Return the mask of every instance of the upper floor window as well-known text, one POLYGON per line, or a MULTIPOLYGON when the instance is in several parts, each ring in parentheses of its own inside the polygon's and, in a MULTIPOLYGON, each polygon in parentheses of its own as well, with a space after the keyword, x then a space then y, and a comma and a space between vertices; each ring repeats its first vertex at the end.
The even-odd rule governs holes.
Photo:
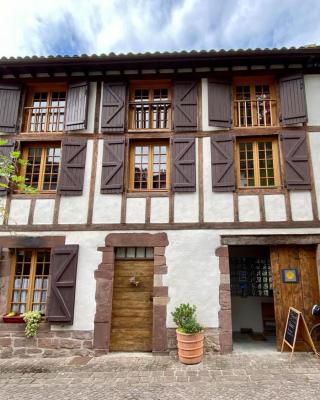
POLYGON ((235 127, 260 127, 275 126, 278 124, 277 117, 277 112, 276 91, 274 83, 271 79, 256 79, 250 80, 242 78, 238 78, 234 83, 233 94, 233 119, 235 127))
POLYGON ((160 142, 146 142, 143 143, 137 142, 132 144, 130 148, 130 178, 129 189, 132 190, 169 190, 169 145, 167 141, 160 142))
POLYGON ((129 114, 129 129, 146 130, 171 129, 171 94, 170 85, 167 83, 154 83, 149 85, 144 83, 142 84, 133 84, 130 91, 129 114))
POLYGON ((55 191, 57 187, 61 154, 61 149, 59 144, 28 144, 22 148, 22 158, 28 161, 27 165, 23 167, 22 174, 25 178, 25 183, 40 191, 55 191))
POLYGON ((39 311, 44 314, 46 306, 48 285, 50 262, 50 250, 34 250, 30 249, 22 250, 15 250, 13 257, 13 262, 11 274, 11 285, 9 289, 9 297, 8 312, 14 312, 18 314, 21 314, 27 311, 39 311))
POLYGON ((245 139, 241 139, 237 142, 238 174, 238 187, 242 188, 259 187, 275 187, 280 186, 279 159, 278 156, 278 146, 277 139, 270 138, 252 139, 247 138, 245 139))
POLYGON ((47 87, 39 87, 35 88, 28 93, 27 105, 25 108, 24 132, 28 133, 43 132, 62 132, 64 128, 66 97, 66 90, 64 86, 60 85, 59 86, 47 87))

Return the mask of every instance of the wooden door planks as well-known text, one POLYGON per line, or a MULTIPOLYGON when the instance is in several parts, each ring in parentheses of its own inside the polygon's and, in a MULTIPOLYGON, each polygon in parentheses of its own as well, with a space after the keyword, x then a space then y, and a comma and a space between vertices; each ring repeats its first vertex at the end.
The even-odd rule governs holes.
MULTIPOLYGON (((289 307, 293 307, 302 311, 305 317, 306 322, 309 328, 316 322, 311 315, 311 306, 319 301, 319 292, 316 262, 316 250, 314 246, 284 246, 271 246, 270 250, 270 254, 272 269, 276 323, 277 349, 280 350, 286 323, 288 311, 289 307), (285 268, 294 268, 298 270, 299 279, 298 283, 286 283, 282 282, 282 274, 281 270, 285 268)), ((297 350, 307 350, 306 345, 301 341, 297 341, 297 350)))
POLYGON ((117 260, 115 264, 113 295, 111 332, 109 351, 152 351, 153 312, 153 305, 152 301, 153 291, 153 260, 117 260), (136 286, 130 281, 134 276, 138 286, 136 286))

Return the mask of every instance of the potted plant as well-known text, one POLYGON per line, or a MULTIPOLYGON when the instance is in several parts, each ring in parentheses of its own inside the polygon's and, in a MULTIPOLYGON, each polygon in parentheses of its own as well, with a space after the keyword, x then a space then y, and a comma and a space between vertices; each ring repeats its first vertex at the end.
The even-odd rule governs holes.
POLYGON ((24 323, 23 316, 14 312, 9 312, 8 314, 4 315, 3 314, 2 320, 3 318, 3 322, 8 323, 24 323))
POLYGON ((181 304, 172 312, 173 320, 177 326, 176 332, 177 336, 177 341, 179 360, 185 364, 196 364, 201 362, 203 358, 204 342, 204 335, 203 328, 196 320, 196 306, 187 304, 181 304))

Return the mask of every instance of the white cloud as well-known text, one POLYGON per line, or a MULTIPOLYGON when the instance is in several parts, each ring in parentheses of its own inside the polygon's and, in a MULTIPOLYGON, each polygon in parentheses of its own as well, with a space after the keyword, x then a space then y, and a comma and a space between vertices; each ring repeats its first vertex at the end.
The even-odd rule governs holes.
POLYGON ((204 49, 295 46, 320 42, 320 3, 316 0, 254 0, 93 0, 0 0, 0 55, 9 56, 92 53, 126 52, 204 49))

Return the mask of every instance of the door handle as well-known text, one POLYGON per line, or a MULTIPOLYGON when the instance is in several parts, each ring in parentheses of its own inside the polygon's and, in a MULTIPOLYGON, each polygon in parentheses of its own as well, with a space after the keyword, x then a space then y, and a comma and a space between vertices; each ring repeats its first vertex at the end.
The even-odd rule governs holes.
POLYGON ((150 299, 149 297, 150 302, 153 302, 153 295, 150 295, 150 299))

